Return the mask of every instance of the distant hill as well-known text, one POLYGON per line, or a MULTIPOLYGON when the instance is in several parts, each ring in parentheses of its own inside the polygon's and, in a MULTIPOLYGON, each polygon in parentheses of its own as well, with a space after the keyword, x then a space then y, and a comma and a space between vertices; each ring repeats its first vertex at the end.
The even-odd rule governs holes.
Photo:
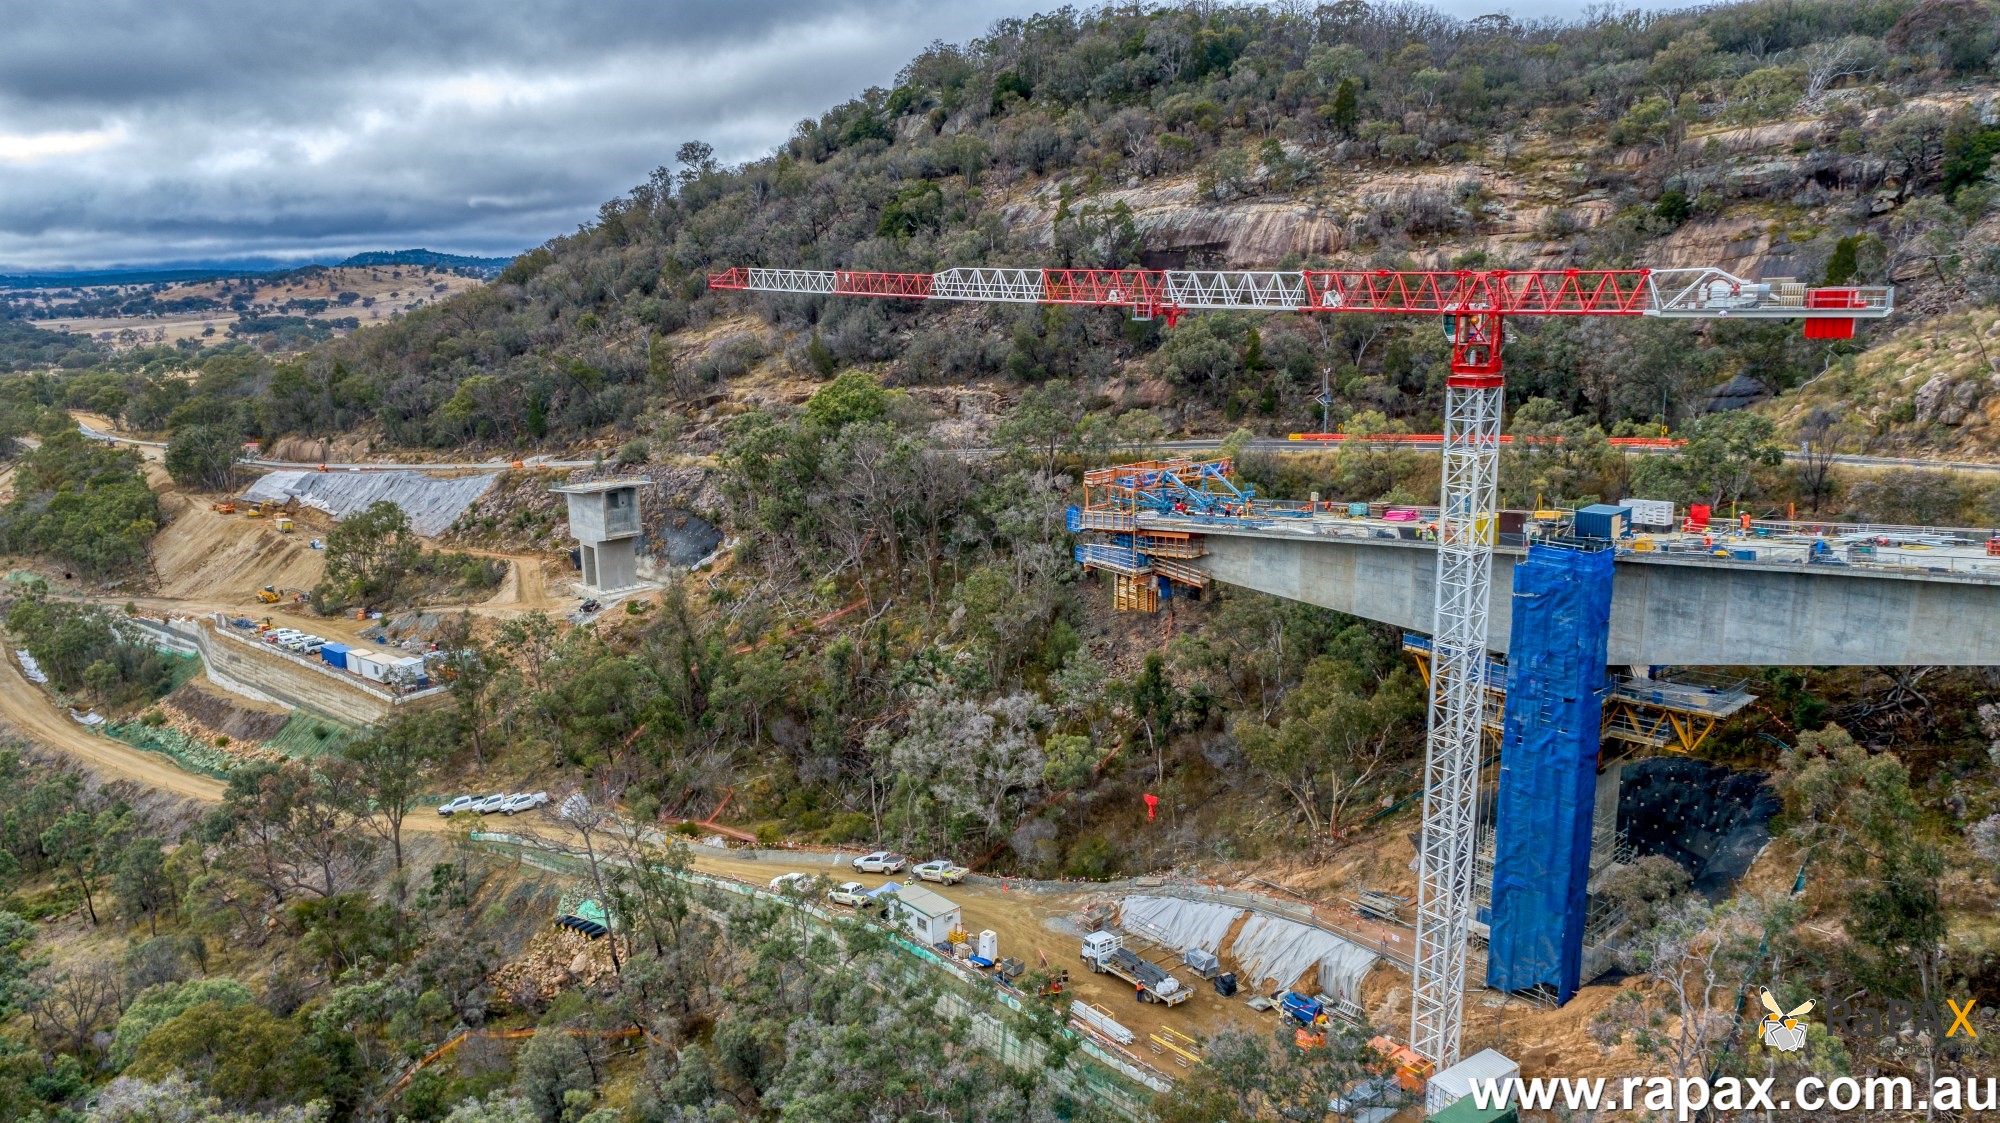
POLYGON ((353 255, 338 264, 349 267, 414 266, 473 272, 489 277, 496 275, 514 259, 503 257, 476 257, 450 254, 424 249, 409 249, 394 251, 374 251, 353 255))
POLYGON ((427 267, 489 279, 497 275, 513 258, 464 256, 423 249, 372 251, 354 255, 338 263, 316 262, 309 263, 261 261, 177 264, 151 268, 118 268, 95 270, 66 270, 12 274, 0 273, 0 289, 13 289, 198 283, 233 278, 282 276, 333 264, 346 267, 427 267))
POLYGON ((275 270, 238 266, 171 268, 147 270, 122 270, 77 271, 19 274, 0 274, 0 289, 15 289, 192 283, 239 277, 259 276, 275 270))

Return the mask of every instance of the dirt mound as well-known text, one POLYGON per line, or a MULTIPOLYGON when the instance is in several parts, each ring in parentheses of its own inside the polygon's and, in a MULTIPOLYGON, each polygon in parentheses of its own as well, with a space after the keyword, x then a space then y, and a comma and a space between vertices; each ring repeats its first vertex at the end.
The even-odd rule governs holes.
POLYGON ((494 989, 520 1006, 532 1007, 571 987, 595 985, 614 975, 609 945, 605 939, 593 940, 575 931, 551 926, 533 937, 522 954, 498 969, 490 978, 494 989))
POLYGON ((206 731, 211 739, 217 734, 225 735, 236 741, 263 742, 276 735, 289 719, 289 712, 280 706, 257 703, 224 695, 203 686, 199 680, 191 680, 164 698, 159 705, 171 720, 177 717, 206 731))
POLYGON ((159 596, 231 604, 254 601, 258 589, 268 584, 280 589, 311 589, 324 575, 324 553, 310 549, 305 535, 280 535, 271 520, 216 513, 191 501, 152 541, 152 563, 159 580, 159 596))

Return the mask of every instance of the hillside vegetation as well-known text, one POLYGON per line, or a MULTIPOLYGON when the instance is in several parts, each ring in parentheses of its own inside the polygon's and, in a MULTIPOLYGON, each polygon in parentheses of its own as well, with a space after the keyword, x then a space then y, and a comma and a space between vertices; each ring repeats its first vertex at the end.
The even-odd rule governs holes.
MULTIPOLYGON (((782 903, 746 904, 680 880, 706 819, 768 845, 886 847, 1022 878, 1092 880, 1174 871, 1340 903, 1365 890, 1412 894, 1426 691, 1397 630, 1298 603, 1224 588, 1124 615, 1075 563, 1064 517, 1080 472, 1185 433, 1220 436, 1264 494, 1423 502, 1437 495, 1437 459, 1398 448, 1277 456, 1244 451, 1251 436, 1314 426, 1323 371, 1334 424, 1358 432, 1436 430, 1447 350, 1435 322, 1198 315, 1169 330, 1094 308, 946 307, 709 292, 708 270, 743 263, 921 271, 959 264, 1466 267, 1717 263, 1751 275, 1898 283, 1906 318, 1837 343, 1803 341, 1794 325, 1585 319, 1521 325, 1509 342, 1511 432, 1502 472, 1503 502, 1518 507, 1647 496, 1891 521, 1953 521, 2000 509, 1990 488, 1917 472, 1840 476, 1823 455, 1950 422, 1920 411, 1913 371, 1980 388, 2000 259, 1988 252, 2000 7, 1974 0, 1776 1, 1548 23, 1343 3, 1061 10, 924 52, 888 85, 803 122, 768 158, 724 168, 698 140, 582 229, 517 258, 493 282, 310 349, 138 345, 4 383, 1 437, 40 433, 0 524, 16 550, 101 549, 114 567, 144 522, 127 454, 85 448, 51 407, 89 408, 160 434, 190 483, 238 438, 475 452, 580 449, 680 480, 673 499, 729 536, 712 561, 582 623, 494 604, 441 623, 446 705, 385 724, 308 761, 225 760, 219 805, 174 819, 1 750, 0 896, 0 1115, 144 1120, 183 1100, 197 1117, 667 1123, 1098 1120, 1109 1110, 974 1033, 947 984, 861 923, 822 929, 782 903), (474 786, 551 791, 575 853, 520 861, 431 817, 429 797, 474 786), (595 898, 625 938, 591 945, 542 931, 557 898, 595 898), (411 1064, 463 1029, 533 1027, 532 1044, 473 1043, 377 1108, 411 1064), (1627 459, 1607 436, 1668 428, 1687 440, 1676 452, 1627 459)), ((1702 765, 1764 775, 1783 811, 1749 876, 1714 900, 1659 854, 1610 878, 1633 921, 1621 966, 1562 1011, 1473 1003, 1467 1049, 1504 1048, 1536 1075, 1976 1074, 1992 1071, 1999 1035, 1817 1034, 1803 1060, 1741 1046, 1738 980, 1767 980, 1786 1002, 1858 993, 1921 1024, 1951 999, 2000 989, 2000 709, 1982 669, 1853 667, 1749 670, 1759 699, 1702 744, 1702 765)), ((1336 1031, 1325 1050, 1209 1024, 1203 1064, 1150 1107, 1159 1123, 1313 1118, 1369 1066, 1364 1032, 1336 1031)), ((167 681, 105 620, 24 597, 15 628, 109 710, 138 711, 167 681)), ((344 524, 321 604, 392 589, 424 555, 387 509, 344 524)), ((545 474, 517 473, 461 534, 542 550, 559 541, 545 474)), ((1005 1023, 1064 1062, 1063 1003, 1030 1001, 1005 1023)), ((1409 993, 1401 978, 1363 996, 1376 1029, 1403 1034, 1409 993)))

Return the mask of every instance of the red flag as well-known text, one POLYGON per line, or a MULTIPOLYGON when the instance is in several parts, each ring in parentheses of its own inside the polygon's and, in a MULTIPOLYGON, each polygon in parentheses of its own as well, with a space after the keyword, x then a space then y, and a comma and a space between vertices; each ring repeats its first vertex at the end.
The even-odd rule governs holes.
POLYGON ((1142 795, 1147 807, 1149 823, 1155 819, 1157 805, 1159 801, 1157 796, 1150 793, 1142 795))

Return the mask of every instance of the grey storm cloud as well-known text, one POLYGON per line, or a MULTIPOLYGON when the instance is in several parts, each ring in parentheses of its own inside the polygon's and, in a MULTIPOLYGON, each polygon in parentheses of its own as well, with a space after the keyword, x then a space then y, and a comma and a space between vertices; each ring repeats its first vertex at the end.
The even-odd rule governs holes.
MULTIPOLYGON (((600 203, 640 182, 686 139, 706 140, 726 162, 758 158, 785 140, 795 123, 892 77, 933 38, 963 43, 999 19, 1054 6, 1051 0, 497 0, 58 0, 0 0, 0 271, 259 258, 295 259, 416 246, 472 254, 513 254, 592 219, 600 203)), ((1507 6, 1522 14, 1574 15, 1584 0, 1532 0, 1507 6)), ((1446 0, 1438 6, 1460 16, 1490 9, 1485 0, 1446 0)))
POLYGON ((967 40, 1001 17, 1034 10, 1029 0, 744 0, 738 3, 604 0, 575 4, 488 2, 254 3, 178 0, 172 3, 72 0, 40 6, 14 0, 0 30, 0 271, 256 257, 304 257, 416 245, 480 255, 514 253, 589 221, 602 201, 641 181, 685 140, 704 139, 728 162, 759 157, 784 140, 796 122, 892 77, 931 39, 967 40))

